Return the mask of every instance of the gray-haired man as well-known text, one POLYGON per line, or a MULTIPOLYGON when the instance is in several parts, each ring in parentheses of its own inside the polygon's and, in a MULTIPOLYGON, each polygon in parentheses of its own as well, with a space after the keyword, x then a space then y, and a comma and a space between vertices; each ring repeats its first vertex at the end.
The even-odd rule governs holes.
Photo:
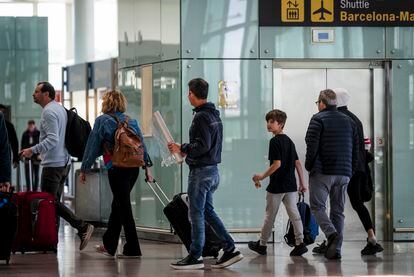
POLYGON ((347 186, 355 168, 358 149, 358 137, 355 125, 351 119, 345 115, 337 111, 336 107, 337 103, 336 94, 331 89, 327 89, 320 92, 317 103, 319 112, 313 116, 309 124, 305 139, 307 147, 305 164, 305 168, 309 171, 309 184, 311 209, 318 223, 328 239, 327 248, 324 256, 329 259, 341 259, 341 248, 343 236, 345 195, 347 186), (329 195, 330 201, 330 217, 326 212, 326 202, 329 195))

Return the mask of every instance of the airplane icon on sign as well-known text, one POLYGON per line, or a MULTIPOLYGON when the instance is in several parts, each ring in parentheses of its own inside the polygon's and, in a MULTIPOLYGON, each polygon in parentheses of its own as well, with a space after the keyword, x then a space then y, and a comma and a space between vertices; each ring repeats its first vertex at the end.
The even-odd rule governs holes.
POLYGON ((320 16, 319 20, 326 20, 326 17, 325 19, 324 14, 327 14, 332 15, 332 12, 324 8, 324 2, 325 1, 321 0, 321 7, 317 10, 313 12, 313 15, 320 14, 320 16))

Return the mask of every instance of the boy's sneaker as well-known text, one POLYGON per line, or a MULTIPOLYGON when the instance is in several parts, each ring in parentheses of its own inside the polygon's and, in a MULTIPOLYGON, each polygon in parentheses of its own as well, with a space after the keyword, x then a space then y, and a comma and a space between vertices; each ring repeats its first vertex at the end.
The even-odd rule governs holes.
POLYGON ((361 255, 375 255, 375 254, 383 251, 384 250, 382 246, 380 244, 376 243, 375 245, 369 242, 367 242, 367 245, 361 251, 361 255))
POLYGON ((171 267, 178 270, 185 270, 202 269, 204 268, 204 264, 202 258, 197 259, 194 257, 190 255, 188 255, 188 256, 181 260, 174 263, 170 264, 171 267))
POLYGON ((87 245, 92 234, 94 230, 94 226, 88 223, 78 231, 78 236, 80 237, 81 243, 80 242, 79 250, 83 250, 87 245))
POLYGON ((231 251, 225 251, 222 256, 216 263, 211 265, 211 267, 216 269, 223 268, 227 267, 243 259, 243 255, 235 248, 231 251))
POLYGON ((326 240, 325 240, 321 243, 323 244, 318 244, 318 246, 314 247, 312 251, 313 253, 318 254, 325 254, 325 253, 327 249, 326 240))
POLYGON ((326 258, 329 259, 336 259, 337 253, 337 249, 336 249, 341 239, 339 234, 335 232, 336 233, 331 234, 328 239, 327 249, 325 255, 326 258))
POLYGON ((308 252, 308 250, 305 244, 303 243, 300 244, 295 246, 293 250, 290 252, 290 256, 300 256, 307 252, 308 252))
POLYGON ((264 246, 260 245, 260 241, 249 241, 248 245, 249 249, 250 249, 256 252, 261 255, 267 255, 267 246, 264 246))

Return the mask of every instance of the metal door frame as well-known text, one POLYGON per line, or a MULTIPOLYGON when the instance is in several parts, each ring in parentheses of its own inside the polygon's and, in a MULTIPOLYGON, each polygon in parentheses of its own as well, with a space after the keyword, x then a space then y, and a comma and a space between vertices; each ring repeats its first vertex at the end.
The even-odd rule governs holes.
MULTIPOLYGON (((392 151, 391 146, 391 100, 390 73, 391 69, 390 62, 381 60, 358 60, 354 61, 334 60, 282 60, 278 59, 273 61, 273 69, 357 69, 370 69, 371 75, 371 105, 370 117, 371 133, 375 139, 372 143, 375 155, 380 139, 383 138, 383 162, 381 172, 377 172, 377 154, 373 168, 373 175, 374 181, 377 177, 382 179, 381 186, 375 188, 375 197, 372 201, 371 206, 372 213, 371 216, 379 238, 388 241, 393 241, 392 201, 391 156, 392 151), (376 136, 375 128, 376 121, 380 121, 380 127, 383 131, 376 131, 382 133, 381 137, 376 136), (380 112, 376 110, 381 103, 382 104, 380 112), (382 86, 382 88, 377 94, 378 86, 382 86), (376 82, 377 78, 380 82, 376 82)), ((275 83, 273 83, 273 107, 275 104, 275 83)), ((352 216, 358 216, 355 212, 352 216)))

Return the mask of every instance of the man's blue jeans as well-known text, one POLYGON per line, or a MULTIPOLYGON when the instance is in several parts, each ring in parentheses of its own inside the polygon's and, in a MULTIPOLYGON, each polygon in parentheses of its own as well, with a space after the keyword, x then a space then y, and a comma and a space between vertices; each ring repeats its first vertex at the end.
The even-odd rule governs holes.
POLYGON ((232 238, 226 230, 222 222, 214 210, 213 203, 213 194, 219 184, 219 175, 217 165, 190 169, 188 180, 188 193, 190 205, 189 211, 190 215, 192 230, 192 242, 190 248, 190 253, 193 257, 198 258, 202 255, 202 251, 205 243, 205 220, 209 223, 223 243, 223 251, 231 251, 234 247, 234 242, 232 238))

